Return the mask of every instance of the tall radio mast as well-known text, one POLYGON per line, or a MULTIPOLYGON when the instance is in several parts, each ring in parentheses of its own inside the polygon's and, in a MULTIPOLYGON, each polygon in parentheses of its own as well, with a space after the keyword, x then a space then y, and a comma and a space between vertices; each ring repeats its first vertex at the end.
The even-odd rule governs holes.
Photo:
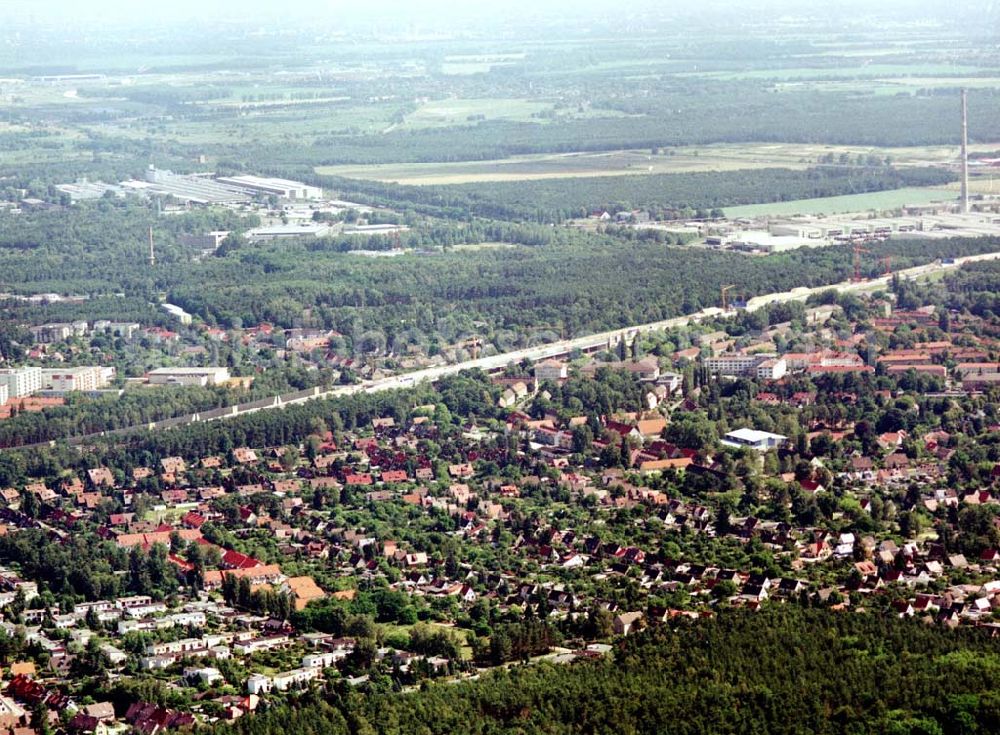
POLYGON ((962 88, 961 97, 961 184, 959 208, 961 213, 969 213, 968 166, 968 131, 967 108, 967 90, 962 88))

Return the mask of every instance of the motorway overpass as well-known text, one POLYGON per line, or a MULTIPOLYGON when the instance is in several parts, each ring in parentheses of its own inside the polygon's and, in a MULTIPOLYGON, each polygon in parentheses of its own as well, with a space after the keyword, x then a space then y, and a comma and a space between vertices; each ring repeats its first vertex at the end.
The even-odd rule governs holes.
MULTIPOLYGON (((471 369, 480 369, 488 372, 500 370, 511 364, 526 361, 533 362, 567 356, 575 351, 588 351, 612 348, 623 340, 630 342, 640 334, 666 330, 705 320, 734 315, 713 307, 692 314, 655 322, 623 328, 447 365, 325 390, 318 387, 243 404, 209 410, 117 430, 65 438, 70 444, 79 445, 88 439, 103 436, 121 436, 144 430, 156 431, 202 422, 223 420, 260 411, 273 410, 314 400, 339 397, 362 392, 370 393, 412 387, 420 383, 430 382, 471 369)), ((840 292, 863 292, 888 285, 893 276, 883 276, 875 279, 857 282, 850 281, 814 288, 802 288, 750 298, 746 310, 755 311, 771 304, 805 300, 813 294, 833 290, 840 292)), ((957 268, 967 263, 1000 259, 1000 252, 953 259, 946 263, 937 262, 896 272, 895 277, 911 280, 957 268)), ((19 448, 29 448, 53 445, 54 441, 19 448)))

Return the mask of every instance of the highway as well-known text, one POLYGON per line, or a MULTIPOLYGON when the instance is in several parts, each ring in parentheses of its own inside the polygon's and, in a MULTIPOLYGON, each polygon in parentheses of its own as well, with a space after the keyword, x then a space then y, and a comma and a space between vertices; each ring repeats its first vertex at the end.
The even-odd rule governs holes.
MULTIPOLYGON (((584 351, 612 348, 623 340, 630 341, 640 334, 675 328, 710 319, 735 315, 735 311, 726 313, 714 306, 692 314, 655 322, 623 328, 447 365, 325 390, 315 388, 238 405, 225 407, 117 430, 64 438, 69 444, 78 445, 91 438, 103 436, 118 436, 145 430, 161 430, 202 422, 223 420, 260 411, 277 409, 314 400, 339 397, 364 392, 370 393, 412 387, 421 383, 430 382, 471 369, 494 371, 525 360, 531 362, 566 356, 577 350, 584 351)), ((887 285, 892 275, 859 282, 850 281, 814 288, 801 288, 754 297, 747 302, 746 310, 755 311, 771 304, 805 300, 812 294, 833 290, 840 292, 859 292, 868 291, 887 285)), ((967 263, 1000 259, 1000 252, 957 258, 947 263, 937 262, 896 272, 896 277, 911 280, 957 268, 967 263)), ((18 448, 50 446, 55 441, 18 448)))
MULTIPOLYGON (((623 339, 630 341, 637 335, 685 326, 695 322, 727 316, 721 309, 713 307, 688 315, 557 342, 440 367, 432 368, 359 384, 348 388, 371 392, 410 386, 416 383, 436 380, 463 370, 479 368, 487 371, 500 369, 510 364, 527 360, 533 362, 567 355, 576 350, 583 351, 614 347, 623 339)), ((801 288, 755 297, 748 300, 746 311, 756 311, 770 304, 805 300, 813 294, 833 290, 840 292, 860 292, 873 290, 889 284, 893 275, 858 282, 850 281, 814 288, 801 288)), ((1000 259, 1000 252, 957 258, 951 263, 944 264, 937 262, 900 271, 893 274, 903 279, 913 280, 939 272, 955 269, 966 263, 1000 259)), ((344 393, 342 389, 333 389, 317 397, 327 397, 344 393)))

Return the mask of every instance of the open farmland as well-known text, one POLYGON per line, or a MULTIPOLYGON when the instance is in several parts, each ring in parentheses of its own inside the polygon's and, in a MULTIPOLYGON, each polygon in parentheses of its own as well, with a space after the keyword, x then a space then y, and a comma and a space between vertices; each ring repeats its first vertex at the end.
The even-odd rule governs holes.
MULTIPOLYGON (((902 148, 800 144, 750 143, 666 148, 654 155, 651 150, 586 152, 517 156, 499 160, 458 162, 323 166, 315 170, 320 174, 412 185, 455 184, 584 177, 746 170, 776 167, 802 169, 833 157, 832 163, 854 161, 861 157, 889 158, 897 166, 945 165, 957 160, 957 148, 952 146, 922 146, 902 148)), ((994 144, 970 145, 971 153, 990 153, 998 147, 994 144)))
POLYGON ((943 187, 907 187, 893 190, 848 195, 731 207, 724 210, 727 217, 735 218, 771 215, 823 214, 895 209, 908 205, 914 206, 955 199, 956 193, 943 187))

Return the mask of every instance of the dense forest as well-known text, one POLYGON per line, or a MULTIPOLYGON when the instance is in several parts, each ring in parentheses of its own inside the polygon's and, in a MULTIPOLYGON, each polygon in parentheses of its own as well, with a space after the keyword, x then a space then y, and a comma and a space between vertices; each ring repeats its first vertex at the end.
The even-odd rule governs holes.
POLYGON ((1000 263, 992 261, 964 267, 949 276, 946 281, 947 302, 950 308, 958 310, 968 309, 972 313, 982 318, 989 319, 1000 313, 1000 263))
POLYGON ((1000 642, 975 629, 949 630, 878 614, 850 614, 785 606, 757 612, 724 611, 711 620, 677 622, 620 641, 610 659, 561 666, 541 665, 494 671, 475 682, 430 685, 410 694, 377 693, 365 698, 334 681, 326 695, 309 694, 259 715, 215 728, 216 735, 255 735, 281 731, 293 735, 360 733, 386 735, 561 733, 668 733, 675 735, 746 733, 941 735, 996 731, 1000 726, 1000 642))
MULTIPOLYGON (((384 344, 390 345, 416 329, 426 336, 453 336, 483 330, 472 322, 483 321, 493 330, 519 330, 521 342, 529 338, 522 330, 543 325, 573 336, 664 319, 718 305, 719 284, 734 283, 742 298, 802 286, 817 286, 843 281, 850 275, 852 252, 845 246, 801 250, 761 259, 700 249, 671 248, 654 241, 572 232, 568 241, 541 248, 497 248, 432 255, 408 255, 372 262, 355 256, 317 251, 302 242, 249 248, 192 267, 186 280, 169 290, 169 299, 212 323, 249 325, 263 320, 290 327, 309 306, 317 323, 349 336, 371 328, 383 330, 384 344)), ((894 240, 879 246, 880 255, 892 255, 895 269, 940 258, 988 252, 996 248, 995 238, 969 240, 917 241, 894 240)), ((862 265, 865 276, 881 272, 875 257, 862 265)))
MULTIPOLYGON (((316 165, 489 160, 527 154, 648 148, 681 145, 751 142, 849 144, 872 146, 914 146, 954 142, 957 101, 949 95, 925 96, 866 96, 816 92, 774 93, 772 84, 712 84, 699 80, 698 89, 684 89, 668 82, 645 99, 610 99, 597 104, 631 111, 629 116, 596 117, 545 122, 487 121, 460 127, 399 130, 377 135, 320 137, 314 142, 268 147, 253 151, 234 145, 220 145, 215 148, 231 162, 247 165, 316 165)), ((1000 118, 1000 98, 991 94, 976 101, 976 132, 984 139, 997 138, 996 120, 1000 118)))
POLYGON ((757 170, 553 179, 419 187, 311 176, 305 171, 289 172, 370 203, 462 217, 470 216, 519 221, 560 222, 569 218, 585 217, 594 212, 647 210, 655 220, 691 216, 729 206, 870 192, 909 186, 928 186, 946 183, 955 177, 947 170, 928 168, 895 169, 881 165, 837 166, 799 170, 773 168, 757 170))
MULTIPOLYGON (((361 242, 336 238, 249 244, 238 241, 213 257, 199 258, 179 244, 178 235, 221 226, 238 230, 250 225, 246 218, 205 212, 158 220, 146 205, 103 200, 95 204, 70 209, 0 216, 0 289, 31 293, 47 292, 91 294, 92 303, 44 306, 7 302, 12 318, 47 320, 77 317, 166 321, 155 305, 162 295, 214 326, 239 327, 267 321, 281 327, 315 326, 338 330, 348 342, 366 330, 380 329, 382 348, 413 337, 414 329, 427 338, 451 339, 476 330, 512 330, 511 347, 532 337, 523 330, 538 327, 574 335, 662 319, 717 305, 719 283, 735 283, 742 298, 798 286, 817 286, 842 280, 850 274, 851 252, 844 247, 809 249, 758 259, 731 253, 670 247, 662 233, 629 230, 602 234, 525 224, 484 221, 424 224, 406 233, 403 244, 414 251, 398 257, 372 259, 350 254, 361 242), (147 265, 148 225, 155 224, 158 242, 156 267, 147 265), (499 242, 514 246, 463 250, 458 245, 499 242), (311 309, 309 321, 302 323, 305 309, 311 309)), ((878 255, 893 255, 893 268, 996 249, 995 238, 973 240, 921 241, 893 240, 878 246, 878 255)), ((867 276, 880 271, 874 254, 862 267, 867 276)), ((370 242, 369 247, 391 247, 388 237, 370 242)))

